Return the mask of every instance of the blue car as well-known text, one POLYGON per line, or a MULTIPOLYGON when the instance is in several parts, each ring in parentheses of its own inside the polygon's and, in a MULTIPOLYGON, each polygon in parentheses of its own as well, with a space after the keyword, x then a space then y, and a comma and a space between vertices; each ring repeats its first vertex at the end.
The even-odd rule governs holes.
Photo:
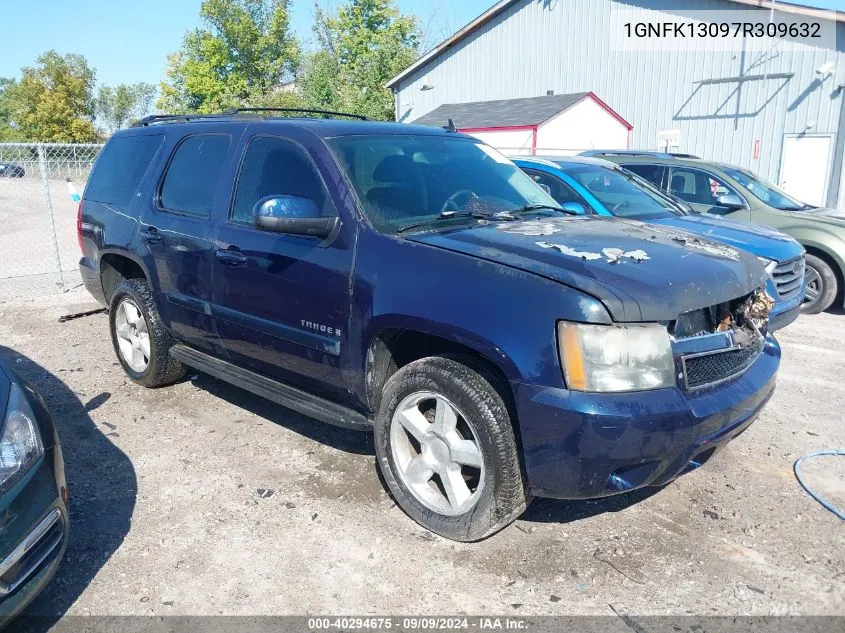
POLYGON ((553 196, 558 203, 575 212, 632 219, 683 230, 745 250, 757 256, 763 262, 769 277, 766 288, 775 303, 771 313, 769 329, 773 331, 791 324, 799 315, 805 292, 804 249, 798 242, 780 231, 757 225, 740 225, 711 214, 695 212, 681 201, 673 198, 638 176, 602 159, 582 157, 514 157, 514 162, 553 196))
POLYGON ((753 254, 671 228, 579 215, 565 209, 497 150, 457 131, 393 123, 347 120, 329 111, 311 119, 245 110, 214 115, 158 115, 116 133, 99 154, 77 212, 82 276, 90 293, 109 307, 109 332, 120 367, 136 384, 156 388, 179 380, 190 366, 318 420, 374 432, 375 460, 396 503, 421 526, 458 541, 480 540, 516 519, 532 497, 597 498, 648 485, 661 486, 700 464, 751 425, 773 392, 781 349, 768 331, 770 303, 765 299, 766 270, 753 254))

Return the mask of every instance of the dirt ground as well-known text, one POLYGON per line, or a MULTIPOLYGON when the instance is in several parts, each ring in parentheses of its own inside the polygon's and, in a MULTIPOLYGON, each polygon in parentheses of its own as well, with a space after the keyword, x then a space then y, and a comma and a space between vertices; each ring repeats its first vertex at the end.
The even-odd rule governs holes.
MULTIPOLYGON (((494 537, 476 544, 457 544, 429 534, 406 517, 385 492, 376 473, 370 435, 325 426, 205 376, 197 376, 171 387, 151 391, 130 383, 116 363, 103 314, 58 324, 57 316, 94 306, 83 290, 66 294, 0 303, 0 355, 39 387, 59 425, 71 493, 71 541, 59 575, 30 609, 29 614, 187 615, 240 614, 564 614, 721 615, 845 614, 845 530, 841 521, 810 498, 798 485, 791 471, 794 459, 813 450, 845 446, 845 314, 827 314, 802 318, 781 334, 783 361, 774 398, 753 427, 700 469, 663 488, 596 502, 535 501, 519 521, 494 537)), ((825 458, 806 466, 807 478, 841 506, 845 506, 845 468, 840 458, 825 458)))

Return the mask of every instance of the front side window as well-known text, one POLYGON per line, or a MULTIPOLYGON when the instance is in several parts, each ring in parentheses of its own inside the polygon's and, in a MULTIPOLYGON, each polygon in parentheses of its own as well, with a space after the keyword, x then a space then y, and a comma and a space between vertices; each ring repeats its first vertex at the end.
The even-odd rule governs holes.
POLYGON ((652 218, 665 217, 678 214, 678 209, 667 199, 655 192, 648 189, 637 181, 637 177, 622 170, 584 163, 585 164, 565 164, 561 167, 569 176, 576 180, 594 195, 611 214, 621 217, 634 218, 652 218))
POLYGON ((160 207, 166 211, 202 216, 210 216, 214 200, 215 190, 228 155, 230 136, 222 134, 199 134, 186 138, 175 150, 161 187, 159 198, 160 207))
POLYGON ((329 144, 355 190, 369 219, 378 230, 391 234, 406 226, 436 218, 447 212, 457 214, 492 214, 520 209, 535 204, 557 207, 557 203, 509 160, 494 149, 474 139, 433 135, 396 135, 343 136, 328 139, 329 144))
POLYGON ((742 169, 726 167, 722 170, 753 195, 769 206, 780 210, 804 210, 812 207, 793 198, 773 184, 766 181, 752 172, 742 169))
POLYGON ((337 214, 316 167, 310 157, 298 146, 292 142, 281 138, 271 137, 255 137, 248 145, 241 168, 234 200, 230 215, 231 220, 238 223, 253 223, 253 208, 260 199, 270 196, 295 196, 309 199, 315 202, 323 217, 333 217, 337 214))
POLYGON ((672 167, 670 171, 669 192, 688 203, 719 207, 718 198, 723 195, 736 193, 732 188, 712 174, 696 169, 691 169, 679 167, 672 167))

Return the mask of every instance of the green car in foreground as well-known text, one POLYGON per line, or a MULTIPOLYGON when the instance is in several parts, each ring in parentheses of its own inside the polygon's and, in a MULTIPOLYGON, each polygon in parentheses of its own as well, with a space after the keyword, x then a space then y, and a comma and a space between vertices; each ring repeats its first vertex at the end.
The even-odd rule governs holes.
POLYGON ((835 304, 842 307, 845 296, 845 211, 816 208, 796 200, 772 184, 767 182, 749 170, 725 164, 705 161, 694 157, 649 151, 615 150, 604 151, 592 150, 581 155, 597 156, 616 163, 646 179, 685 202, 696 211, 719 215, 727 218, 769 226, 784 231, 806 248, 806 296, 802 311, 808 314, 820 313, 835 304))

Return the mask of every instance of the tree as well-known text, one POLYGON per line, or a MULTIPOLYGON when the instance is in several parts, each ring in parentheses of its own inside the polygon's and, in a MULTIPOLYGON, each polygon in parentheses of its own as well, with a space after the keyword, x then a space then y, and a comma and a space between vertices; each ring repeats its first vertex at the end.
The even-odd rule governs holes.
POLYGON ((38 57, 34 67, 23 67, 20 81, 5 88, 4 93, 8 93, 11 116, 20 139, 30 141, 59 142, 90 142, 99 139, 93 124, 94 106, 93 92, 95 73, 83 56, 75 54, 61 55, 52 50, 38 57))
POLYGON ((347 0, 334 15, 328 15, 318 5, 315 9, 315 31, 322 50, 311 57, 303 84, 303 94, 306 100, 315 103, 336 103, 345 109, 379 119, 394 119, 394 107, 393 94, 383 85, 386 81, 409 65, 417 58, 420 38, 420 31, 416 17, 401 15, 393 0, 347 0))
POLYGON ((150 112, 156 93, 156 87, 148 83, 141 82, 136 84, 121 84, 116 87, 104 85, 99 88, 96 104, 97 120, 103 124, 107 133, 111 133, 144 116, 150 112))
POLYGON ((181 50, 168 56, 167 78, 161 85, 161 97, 158 102, 159 110, 177 112, 213 112, 229 107, 251 103, 272 93, 275 88, 295 78, 300 62, 300 43, 290 31, 289 20, 290 0, 205 0, 201 6, 200 15, 204 26, 186 34, 181 50))
POLYGON ((6 142, 19 140, 19 133, 15 128, 12 116, 13 112, 12 108, 11 93, 17 83, 12 79, 0 77, 0 142, 6 142))

